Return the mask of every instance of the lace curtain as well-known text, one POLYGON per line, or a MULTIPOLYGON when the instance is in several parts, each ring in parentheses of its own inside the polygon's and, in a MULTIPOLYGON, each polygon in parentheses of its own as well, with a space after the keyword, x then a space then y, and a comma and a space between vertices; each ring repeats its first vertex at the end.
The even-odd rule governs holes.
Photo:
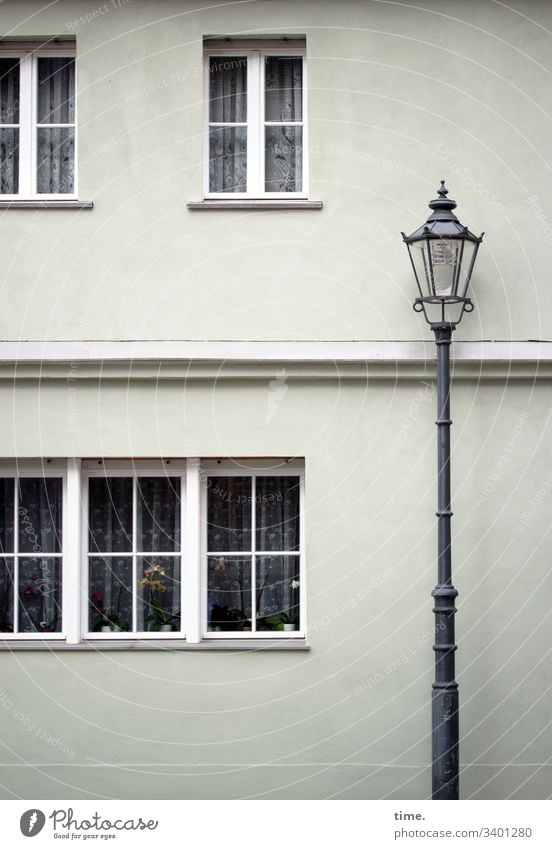
MULTIPOLYGON (((38 193, 61 194, 74 193, 75 105, 75 59, 66 57, 37 57, 37 111, 36 142, 37 147, 36 174, 36 189, 38 193)), ((20 117, 20 104, 22 93, 29 103, 30 92, 20 92, 20 60, 4 58, 0 60, 0 193, 5 194, 18 194, 20 187, 19 175, 20 117)))
POLYGON ((266 620, 278 614, 280 620, 299 621, 299 548, 300 544, 299 489, 299 478, 295 476, 256 476, 254 500, 251 477, 231 477, 209 477, 208 489, 207 543, 208 551, 209 627, 215 630, 250 630, 252 617, 256 619, 257 630, 273 630, 279 622, 266 620), (256 552, 255 566, 256 584, 253 594, 251 550, 256 552), (256 528, 254 541, 252 537, 253 514, 256 528), (276 554, 269 552, 290 552, 276 554))
POLYGON ((180 556, 169 556, 170 552, 178 552, 180 548, 180 478, 146 477, 134 479, 130 477, 90 478, 89 487, 89 544, 92 554, 89 563, 90 630, 101 630, 102 626, 124 631, 132 630, 134 598, 136 598, 137 631, 155 630, 162 624, 179 627, 181 585, 180 556), (134 487, 136 487, 136 503, 135 526, 133 517, 134 487), (133 555, 136 559, 135 576, 133 579, 133 555))
POLYGON ((38 58, 38 108, 37 151, 37 193, 72 193, 74 189, 75 105, 75 60, 70 58, 38 58), (40 127, 41 124, 54 126, 40 127))
POLYGON ((14 594, 17 589, 18 631, 23 633, 41 631, 59 632, 62 628, 61 607, 61 557, 56 555, 61 553, 62 514, 62 484, 60 478, 5 478, 0 483, 0 543, 3 556, 0 560, 0 631, 13 632, 16 625, 14 618, 14 594), (17 520, 15 516, 15 503, 16 485, 18 489, 17 520), (15 521, 17 521, 17 552, 15 537, 15 521))
MULTIPOLYGON (((252 116, 247 115, 247 101, 248 69, 247 57, 231 56, 210 57, 209 78, 209 186, 210 192, 247 192, 247 153, 248 133, 253 133, 257 139, 259 130, 252 122, 252 116)), ((298 56, 265 56, 264 61, 264 141, 265 159, 264 192, 296 192, 302 190, 302 125, 302 109, 303 81, 302 77, 303 59, 298 56)))
POLYGON ((10 127, 5 125, 18 125, 19 121, 19 59, 0 58, 0 194, 16 194, 18 190, 19 164, 19 129, 15 126, 10 127))
POLYGON ((265 59, 265 122, 278 122, 279 126, 272 123, 265 127, 265 192, 294 192, 302 190, 302 126, 285 126, 286 122, 295 122, 302 121, 302 57, 276 57, 270 56, 265 59))
MULTIPOLYGON (((220 56, 210 58, 209 78, 210 124, 242 124, 247 122, 247 59, 243 57, 220 56)), ((245 192, 247 188, 247 128, 243 126, 223 127, 210 127, 209 177, 210 191, 217 192, 245 192)))

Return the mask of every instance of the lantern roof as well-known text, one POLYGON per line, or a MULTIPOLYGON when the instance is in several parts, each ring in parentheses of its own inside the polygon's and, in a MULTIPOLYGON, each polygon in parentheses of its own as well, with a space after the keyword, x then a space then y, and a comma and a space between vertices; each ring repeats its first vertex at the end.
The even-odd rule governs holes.
POLYGON ((434 239, 460 239, 480 243, 483 237, 476 237, 466 226, 462 225, 453 211, 457 205, 455 201, 447 198, 448 192, 445 186, 445 181, 441 180, 440 187, 437 192, 438 197, 430 202, 429 206, 433 211, 424 224, 409 236, 403 235, 403 240, 407 243, 411 243, 429 238, 434 239))

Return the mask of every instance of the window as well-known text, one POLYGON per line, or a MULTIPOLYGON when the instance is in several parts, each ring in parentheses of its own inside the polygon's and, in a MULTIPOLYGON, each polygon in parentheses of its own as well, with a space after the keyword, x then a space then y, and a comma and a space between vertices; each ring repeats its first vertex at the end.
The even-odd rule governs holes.
POLYGON ((237 194, 246 198, 307 197, 306 150, 305 55, 304 42, 287 42, 269 43, 257 49, 245 48, 237 41, 233 47, 208 45, 205 54, 205 98, 208 103, 205 160, 205 197, 214 198, 237 194))
POLYGON ((155 634, 182 633, 182 516, 184 489, 183 469, 176 464, 132 470, 102 464, 86 473, 86 559, 87 609, 84 613, 86 635, 155 634))
POLYGON ((263 636, 268 632, 302 632, 301 611, 302 533, 301 522, 302 479, 299 473, 292 474, 286 469, 260 469, 252 474, 235 466, 229 470, 215 470, 207 475, 205 488, 207 595, 206 634, 250 633, 263 636))
POLYGON ((0 464, 0 631, 2 640, 52 639, 73 644, 80 642, 177 639, 192 643, 209 640, 287 639, 305 636, 303 498, 303 464, 283 461, 200 461, 195 459, 142 461, 23 461, 0 464))
POLYGON ((57 639, 63 629, 62 600, 62 560, 64 475, 38 468, 6 476, 2 471, 0 479, 0 632, 5 636, 12 635, 24 640, 42 633, 57 639))
POLYGON ((44 197, 75 194, 75 119, 75 66, 74 49, 70 47, 50 47, 14 49, 5 45, 0 48, 0 196, 27 197, 39 196, 44 197))

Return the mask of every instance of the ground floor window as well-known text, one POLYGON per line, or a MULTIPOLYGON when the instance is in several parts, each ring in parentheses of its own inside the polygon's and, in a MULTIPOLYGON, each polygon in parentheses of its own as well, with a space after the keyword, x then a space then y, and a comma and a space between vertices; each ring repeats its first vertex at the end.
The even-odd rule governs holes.
POLYGON ((63 624, 62 599, 62 515, 64 478, 46 468, 19 472, 15 467, 11 474, 0 477, 0 631, 4 634, 30 636, 46 633, 57 634, 62 632, 63 624))
POLYGON ((189 641, 265 638, 287 639, 305 635, 304 568, 304 463, 282 459, 228 461, 193 458, 131 461, 102 460, 30 461, 0 463, 0 628, 3 640, 55 639, 75 643, 92 640, 179 639, 189 641))
POLYGON ((301 541, 300 509, 301 493, 301 477, 297 474, 247 474, 229 470, 224 474, 216 472, 208 476, 206 489, 207 577, 207 628, 210 633, 241 632, 295 631, 300 629, 301 541))

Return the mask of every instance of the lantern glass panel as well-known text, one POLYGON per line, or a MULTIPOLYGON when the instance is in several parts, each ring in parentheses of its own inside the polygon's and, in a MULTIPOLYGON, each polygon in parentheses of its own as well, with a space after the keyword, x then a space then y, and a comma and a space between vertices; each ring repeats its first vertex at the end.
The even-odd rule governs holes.
POLYGON ((412 242, 408 246, 416 277, 416 281, 419 289, 420 297, 431 297, 435 295, 431 282, 431 277, 428 256, 427 241, 412 242))
POLYGON ((457 288, 456 294, 460 297, 468 297, 468 288, 476 254, 479 246, 478 242, 468 241, 464 241, 463 246, 463 253, 461 265, 458 275, 457 288))
POLYGON ((432 276, 432 285, 435 295, 441 297, 449 297, 455 295, 457 276, 462 258, 462 241, 450 239, 428 239, 430 272, 432 276))

